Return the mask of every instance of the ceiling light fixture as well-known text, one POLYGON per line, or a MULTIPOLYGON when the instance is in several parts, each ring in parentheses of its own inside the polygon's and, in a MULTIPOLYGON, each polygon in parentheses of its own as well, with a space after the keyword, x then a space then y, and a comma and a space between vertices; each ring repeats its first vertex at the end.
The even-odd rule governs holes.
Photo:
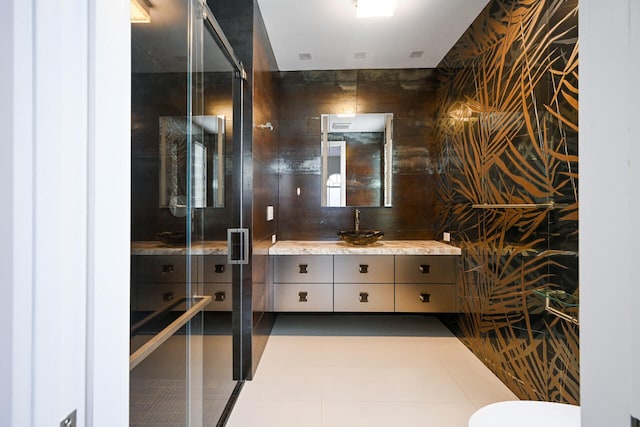
POLYGON ((356 18, 379 17, 386 17, 393 16, 395 10, 396 2, 395 0, 356 0, 356 18))
POLYGON ((151 18, 149 13, 148 6, 144 0, 142 3, 137 0, 130 0, 130 23, 151 23, 151 18))

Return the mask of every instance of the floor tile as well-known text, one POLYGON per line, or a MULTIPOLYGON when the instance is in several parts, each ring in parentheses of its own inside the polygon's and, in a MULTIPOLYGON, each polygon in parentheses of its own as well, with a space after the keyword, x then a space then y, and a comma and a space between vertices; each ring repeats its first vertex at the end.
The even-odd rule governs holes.
POLYGON ((279 315, 254 379, 245 383, 228 425, 232 427, 264 426, 329 427, 351 427, 402 426, 467 427, 468 418, 479 408, 491 402, 516 399, 515 395, 490 372, 435 316, 415 315, 356 315, 352 314, 326 315, 322 314, 302 315, 279 315))
POLYGON ((453 378, 445 371, 432 366, 427 369, 419 370, 396 367, 379 368, 374 370, 370 369, 350 368, 329 368, 323 371, 323 400, 336 401, 360 401, 417 402, 432 402, 436 401, 453 402, 468 402, 467 396, 453 378))
POLYGON ((479 408, 477 405, 461 403, 432 404, 426 403, 392 402, 323 402, 322 415, 322 427, 387 427, 391 426, 412 427, 466 427, 468 418, 479 408))
POLYGON ((226 427, 250 427, 254 426, 258 427, 322 427, 321 419, 322 415, 320 401, 311 402, 268 400, 258 400, 242 399, 237 402, 226 427))

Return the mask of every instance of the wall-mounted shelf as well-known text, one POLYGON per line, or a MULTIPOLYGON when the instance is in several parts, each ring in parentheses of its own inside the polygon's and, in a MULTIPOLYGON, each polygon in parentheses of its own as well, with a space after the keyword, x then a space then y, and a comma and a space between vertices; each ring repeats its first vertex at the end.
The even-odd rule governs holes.
POLYGON ((478 209, 540 209, 538 208, 553 209, 555 204, 552 202, 546 202, 544 203, 522 203, 518 204, 514 203, 500 204, 490 204, 486 203, 480 204, 473 204, 471 208, 478 209))
POLYGON ((563 309, 579 308, 579 299, 574 295, 570 294, 563 290, 547 288, 539 288, 533 290, 533 293, 545 301, 545 310, 564 320, 579 326, 579 320, 575 317, 561 310, 563 309), (554 305, 561 308, 555 308, 554 305))
POLYGON ((547 202, 539 203, 503 203, 505 204, 497 203, 488 203, 472 204, 471 207, 475 209, 546 209, 550 210, 563 208, 567 206, 566 204, 558 204, 552 201, 547 202))

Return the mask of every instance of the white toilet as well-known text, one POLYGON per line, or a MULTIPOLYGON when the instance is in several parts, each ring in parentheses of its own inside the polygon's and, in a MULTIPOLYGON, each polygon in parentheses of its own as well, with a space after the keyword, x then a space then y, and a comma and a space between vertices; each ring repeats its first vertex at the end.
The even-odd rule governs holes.
POLYGON ((540 401, 505 401, 488 405, 475 412, 470 418, 468 423, 468 427, 538 427, 542 426, 549 427, 580 427, 580 407, 575 405, 557 403, 540 401))

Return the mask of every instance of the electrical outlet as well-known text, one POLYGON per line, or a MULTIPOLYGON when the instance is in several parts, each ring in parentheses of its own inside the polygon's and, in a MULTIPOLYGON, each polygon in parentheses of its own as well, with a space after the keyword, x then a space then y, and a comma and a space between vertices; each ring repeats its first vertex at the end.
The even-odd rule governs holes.
POLYGON ((451 236, 449 232, 444 232, 443 235, 443 241, 448 242, 452 241, 451 240, 451 236))
POLYGON ((274 218, 274 207, 270 205, 268 206, 267 207, 267 214, 266 212, 267 221, 272 221, 274 218))
POLYGON ((276 238, 276 234, 273 234, 272 237, 272 244, 275 244, 277 239, 276 238))

